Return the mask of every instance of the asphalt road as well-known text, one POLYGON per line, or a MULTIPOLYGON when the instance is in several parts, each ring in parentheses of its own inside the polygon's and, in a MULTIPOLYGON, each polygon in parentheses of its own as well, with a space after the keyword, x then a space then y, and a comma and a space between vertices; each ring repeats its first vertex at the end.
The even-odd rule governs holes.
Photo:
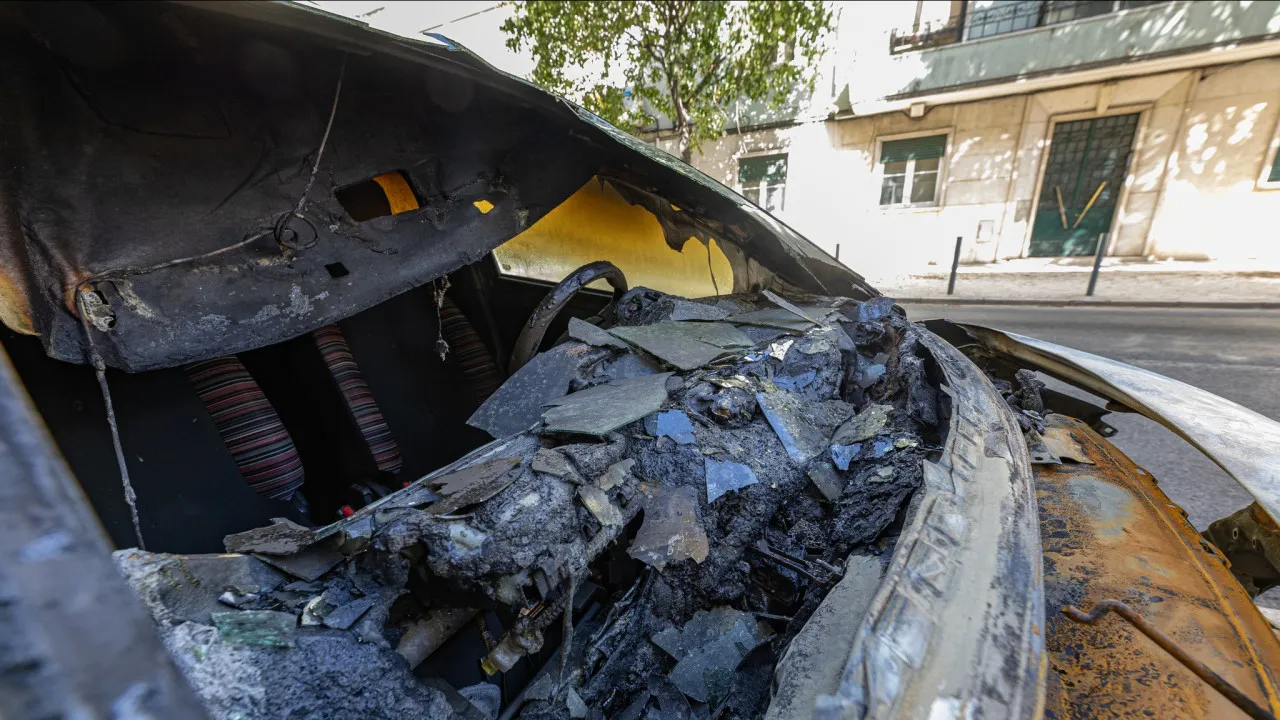
MULTIPOLYGON (((1192 384, 1280 421, 1280 311, 1253 311, 907 305, 906 309, 914 321, 941 317, 1020 333, 1126 362, 1192 384)), ((1136 414, 1109 414, 1106 421, 1120 431, 1112 441, 1140 465, 1154 474, 1165 493, 1187 510, 1190 521, 1199 529, 1249 503, 1251 498, 1226 473, 1169 430, 1136 414)))

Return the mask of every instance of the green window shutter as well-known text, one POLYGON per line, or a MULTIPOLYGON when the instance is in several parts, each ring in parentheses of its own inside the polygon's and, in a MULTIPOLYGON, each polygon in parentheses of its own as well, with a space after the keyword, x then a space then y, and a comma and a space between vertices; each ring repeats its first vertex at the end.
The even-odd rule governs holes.
POLYGON ((1280 182, 1280 151, 1279 149, 1273 159, 1273 161, 1268 178, 1268 182, 1280 182))
POLYGON ((777 155, 759 156, 738 159, 739 171, 738 177, 740 185, 756 184, 763 180, 772 183, 785 183, 787 174, 787 155, 782 153, 777 155))
POLYGON ((938 135, 891 141, 887 141, 882 144, 880 162, 883 164, 906 161, 913 158, 918 159, 940 158, 945 154, 946 142, 946 135, 938 135))

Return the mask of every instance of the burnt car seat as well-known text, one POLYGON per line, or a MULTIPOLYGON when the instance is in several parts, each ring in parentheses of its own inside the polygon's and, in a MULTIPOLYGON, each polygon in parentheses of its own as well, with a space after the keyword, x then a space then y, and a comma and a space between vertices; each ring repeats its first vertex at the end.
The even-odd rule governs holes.
POLYGON ((240 360, 233 356, 224 356, 187 365, 185 369, 197 393, 204 404, 244 479, 253 490, 269 498, 290 500, 304 483, 304 468, 294 443, 271 403, 240 360))

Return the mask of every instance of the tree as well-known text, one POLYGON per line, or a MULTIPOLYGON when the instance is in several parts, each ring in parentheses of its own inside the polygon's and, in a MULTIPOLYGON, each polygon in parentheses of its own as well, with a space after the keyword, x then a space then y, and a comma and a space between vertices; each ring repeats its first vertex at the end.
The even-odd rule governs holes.
POLYGON ((720 137, 734 102, 764 102, 779 109, 797 89, 812 93, 819 46, 831 26, 832 14, 821 0, 682 1, 670 0, 535 0, 515 3, 515 13, 502 24, 508 47, 516 51, 530 49, 536 62, 532 78, 535 83, 574 100, 614 124, 637 131, 653 121, 642 109, 646 105, 673 121, 682 158, 688 163, 702 142, 720 137))

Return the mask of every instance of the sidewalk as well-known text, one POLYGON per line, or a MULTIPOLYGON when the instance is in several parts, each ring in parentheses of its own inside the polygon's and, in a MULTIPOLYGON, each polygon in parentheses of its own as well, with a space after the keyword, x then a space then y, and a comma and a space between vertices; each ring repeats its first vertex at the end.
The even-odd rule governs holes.
POLYGON ((947 296, 948 268, 869 281, 885 294, 903 301, 963 304, 1048 304, 1280 308, 1280 270, 1261 269, 1255 264, 1211 262, 1144 262, 1110 257, 1104 261, 1093 297, 1085 295, 1092 267, 1092 258, 1050 259, 1029 258, 987 265, 960 266, 954 294, 947 296))

